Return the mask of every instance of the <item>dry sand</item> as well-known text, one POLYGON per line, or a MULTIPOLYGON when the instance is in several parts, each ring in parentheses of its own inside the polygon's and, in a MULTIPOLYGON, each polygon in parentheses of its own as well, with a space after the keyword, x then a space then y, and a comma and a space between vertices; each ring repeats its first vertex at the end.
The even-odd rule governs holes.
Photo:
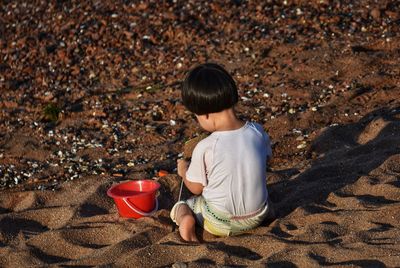
POLYGON ((259 1, 221 1, 210 4, 198 0, 184 6, 180 1, 163 1, 158 4, 136 4, 107 0, 94 2, 76 1, 1 3, 0 14, 0 98, 0 267, 171 267, 321 267, 400 267, 400 28, 399 1, 259 1), (271 136, 274 156, 267 177, 270 196, 278 217, 248 233, 236 237, 220 238, 198 231, 203 243, 195 245, 183 243, 169 217, 170 209, 178 197, 180 180, 174 172, 176 158, 186 140, 199 132, 198 124, 179 102, 179 83, 191 66, 207 60, 223 63, 238 83, 241 99, 237 109, 242 118, 260 122, 271 136), (163 168, 171 173, 160 179, 159 209, 154 216, 135 220, 120 218, 112 199, 106 196, 107 188, 120 181, 153 177, 154 171, 163 168), (44 108, 57 106, 60 110, 56 122, 43 112, 44 108))
POLYGON ((160 178, 162 186, 159 197, 160 209, 153 217, 136 219, 119 219, 113 200, 106 196, 106 191, 113 182, 109 177, 91 177, 76 182, 64 183, 61 190, 56 192, 46 191, 3 192, 0 198, 0 227, 1 232, 0 265, 4 267, 23 267, 55 264, 63 267, 107 265, 138 267, 169 266, 175 264, 197 267, 222 265, 233 266, 238 265, 268 267, 312 267, 323 266, 394 267, 400 265, 400 193, 399 188, 400 166, 400 109, 384 109, 368 116, 356 123, 327 128, 314 140, 313 149, 319 155, 306 170, 286 169, 270 172, 268 186, 279 218, 246 234, 235 237, 219 238, 199 232, 204 242, 196 246, 182 243, 173 224, 169 219, 169 211, 178 194, 180 180, 175 174, 160 178))

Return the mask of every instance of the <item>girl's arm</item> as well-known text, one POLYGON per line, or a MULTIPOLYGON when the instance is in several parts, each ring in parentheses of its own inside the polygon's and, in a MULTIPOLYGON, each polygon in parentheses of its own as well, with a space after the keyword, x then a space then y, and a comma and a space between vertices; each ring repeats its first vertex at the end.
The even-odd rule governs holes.
POLYGON ((184 181, 185 185, 190 191, 191 192, 196 195, 200 195, 202 193, 204 186, 200 183, 192 182, 188 180, 187 181, 186 174, 189 164, 189 162, 185 160, 181 159, 178 159, 177 162, 177 167, 178 175, 182 177, 184 181))

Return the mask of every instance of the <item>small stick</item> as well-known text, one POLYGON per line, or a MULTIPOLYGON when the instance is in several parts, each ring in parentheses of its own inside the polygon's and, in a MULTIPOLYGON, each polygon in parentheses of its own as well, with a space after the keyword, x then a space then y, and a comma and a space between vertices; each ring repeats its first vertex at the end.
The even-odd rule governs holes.
POLYGON ((181 181, 179 196, 178 198, 178 202, 181 201, 181 196, 183 188, 183 177, 181 181))

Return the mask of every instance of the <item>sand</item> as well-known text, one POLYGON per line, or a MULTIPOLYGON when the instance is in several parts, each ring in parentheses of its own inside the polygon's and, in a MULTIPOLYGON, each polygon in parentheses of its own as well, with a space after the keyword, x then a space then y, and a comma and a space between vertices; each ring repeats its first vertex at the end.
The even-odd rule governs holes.
POLYGON ((3 2, 0 10, 0 267, 321 267, 400 267, 400 29, 399 1, 216 1, 210 4, 197 0, 185 5, 178 1, 163 1, 158 4, 103 0, 92 2, 79 1, 3 2), (203 134, 193 116, 187 112, 180 100, 180 82, 191 67, 204 60, 222 63, 233 76, 239 87, 240 101, 236 108, 241 118, 261 123, 272 139, 273 155, 266 180, 277 217, 240 236, 219 238, 197 229, 201 244, 189 244, 181 241, 176 227, 169 218, 170 209, 178 198, 180 179, 176 174, 176 158, 191 155, 183 149, 186 140, 203 134), (159 209, 153 216, 136 219, 121 219, 113 201, 106 193, 111 186, 122 181, 153 178, 161 168, 170 174, 160 178, 159 209))
POLYGON ((169 211, 178 194, 180 180, 177 175, 168 175, 159 179, 161 184, 160 209, 151 217, 136 219, 123 219, 119 217, 112 199, 106 196, 106 191, 113 183, 112 179, 105 177, 93 177, 78 181, 63 184, 62 189, 56 192, 48 191, 2 192, 0 199, 0 227, 1 232, 0 265, 4 267, 20 267, 54 265, 65 267, 109 265, 133 267, 153 267, 177 265, 184 267, 197 267, 223 265, 232 266, 238 265, 268 267, 312 267, 323 266, 394 267, 400 265, 400 213, 400 193, 399 188, 400 166, 400 109, 385 109, 356 123, 328 128, 315 139, 313 150, 319 154, 308 169, 298 170, 292 168, 270 171, 268 185, 277 214, 277 219, 250 232, 236 237, 220 238, 198 232, 203 242, 197 245, 186 244, 179 239, 177 231, 169 217, 169 211))

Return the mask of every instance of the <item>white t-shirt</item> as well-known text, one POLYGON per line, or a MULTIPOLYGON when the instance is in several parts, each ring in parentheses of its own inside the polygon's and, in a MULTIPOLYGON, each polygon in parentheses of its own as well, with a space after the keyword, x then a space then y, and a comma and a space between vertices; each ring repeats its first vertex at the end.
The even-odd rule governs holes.
POLYGON ((186 174, 187 179, 192 182, 200 183, 204 186, 202 194, 206 201, 218 209, 236 216, 245 215, 257 211, 266 202, 268 195, 266 184, 266 169, 267 157, 271 157, 272 154, 269 136, 266 134, 261 125, 251 122, 246 122, 244 126, 237 130, 225 131, 216 131, 198 143, 193 152, 192 159, 186 174))

